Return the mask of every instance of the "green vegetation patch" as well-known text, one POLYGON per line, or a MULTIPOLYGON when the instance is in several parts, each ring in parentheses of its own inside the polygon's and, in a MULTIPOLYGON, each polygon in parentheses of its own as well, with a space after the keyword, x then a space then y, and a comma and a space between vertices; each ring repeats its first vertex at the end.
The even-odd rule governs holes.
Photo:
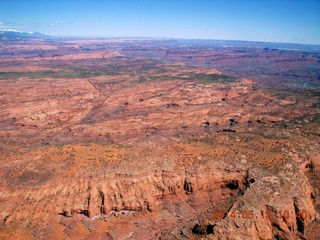
POLYGON ((170 74, 158 75, 154 76, 150 75, 141 75, 139 78, 138 82, 143 83, 141 82, 150 81, 161 81, 180 80, 189 81, 203 83, 232 83, 237 81, 240 79, 226 75, 214 74, 209 74, 187 73, 189 74, 169 75, 170 74))
POLYGON ((199 82, 204 83, 229 83, 238 81, 238 79, 237 78, 226 75, 220 74, 206 74, 198 73, 196 74, 190 74, 189 77, 190 80, 199 82))
POLYGON ((0 80, 15 79, 23 77, 26 77, 31 79, 48 78, 85 78, 98 76, 105 75, 115 75, 120 73, 116 71, 107 70, 95 69, 94 70, 88 69, 76 69, 78 70, 68 71, 46 71, 24 72, 0 72, 0 80))

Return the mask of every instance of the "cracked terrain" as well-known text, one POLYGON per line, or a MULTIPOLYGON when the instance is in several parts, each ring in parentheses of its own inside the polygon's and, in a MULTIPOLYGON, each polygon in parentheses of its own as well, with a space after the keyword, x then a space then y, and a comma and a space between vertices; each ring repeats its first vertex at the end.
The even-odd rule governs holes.
POLYGON ((0 201, 2 208, 0 215, 0 239, 236 239, 315 239, 319 234, 320 209, 319 186, 320 152, 319 129, 320 116, 319 105, 319 52, 284 51, 257 47, 224 47, 212 45, 187 47, 178 41, 126 39, 84 40, 57 40, 31 39, 9 41, 1 39, 0 70, 0 180, 0 201), (266 55, 270 61, 261 66, 266 55), (273 70, 265 71, 272 64, 273 70), (256 60, 248 62, 250 56, 256 60), (280 66, 284 72, 276 71, 280 66))

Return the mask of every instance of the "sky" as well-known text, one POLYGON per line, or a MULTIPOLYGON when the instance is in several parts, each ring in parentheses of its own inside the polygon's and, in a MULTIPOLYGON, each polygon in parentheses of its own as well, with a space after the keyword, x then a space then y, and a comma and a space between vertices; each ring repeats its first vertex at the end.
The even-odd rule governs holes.
POLYGON ((204 39, 240 40, 271 42, 302 43, 307 44, 320 44, 320 0, 0 0, 0 29, 14 29, 27 32, 36 31, 44 34, 56 36, 119 37, 149 37, 172 38, 204 39))

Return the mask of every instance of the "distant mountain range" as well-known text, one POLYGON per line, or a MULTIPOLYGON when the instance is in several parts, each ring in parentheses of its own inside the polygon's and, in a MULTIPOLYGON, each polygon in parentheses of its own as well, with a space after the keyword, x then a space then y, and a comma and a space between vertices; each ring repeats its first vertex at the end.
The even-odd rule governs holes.
POLYGON ((13 29, 0 29, 0 40, 22 40, 40 38, 46 38, 47 36, 38 32, 25 32, 13 29))
MULTIPOLYGON (((215 47, 228 48, 263 48, 266 50, 271 50, 275 49, 288 50, 302 51, 313 52, 320 52, 320 45, 300 44, 289 43, 269 42, 239 41, 241 40, 220 40, 198 39, 173 39, 167 39, 166 44, 168 43, 167 41, 172 41, 174 45, 182 46, 186 47, 209 48, 215 47)), ((39 32, 25 32, 13 29, 0 29, 0 40, 26 40, 33 39, 54 40, 85 39, 106 39, 111 37, 99 37, 97 38, 91 37, 61 37, 51 36, 45 35, 39 32)), ((130 38, 133 39, 142 40, 145 38, 130 38)), ((127 39, 122 37, 112 37, 113 38, 118 38, 127 39)), ((154 38, 149 38, 147 39, 151 40, 154 38)))

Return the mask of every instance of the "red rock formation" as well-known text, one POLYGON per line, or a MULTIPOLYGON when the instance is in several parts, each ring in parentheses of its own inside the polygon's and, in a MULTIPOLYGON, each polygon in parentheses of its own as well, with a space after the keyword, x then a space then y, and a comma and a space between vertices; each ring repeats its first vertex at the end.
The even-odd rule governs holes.
MULTIPOLYGON (((311 175, 319 170, 319 113, 317 92, 294 93, 260 88, 254 81, 244 78, 232 78, 211 67, 190 67, 182 63, 166 63, 156 60, 126 57, 123 53, 130 54, 130 49, 121 49, 123 42, 118 40, 68 42, 68 45, 37 40, 27 46, 16 42, 0 42, 4 54, 0 56, 0 130, 0 181, 0 201, 2 208, 0 215, 0 238, 9 239, 25 238, 70 239, 90 238, 121 239, 163 239, 200 238, 206 235, 208 239, 298 239, 305 236, 309 226, 316 223, 319 200, 317 178, 311 175), (222 218, 213 217, 216 210, 229 215, 222 218), (312 187, 304 174, 310 175, 312 187)), ((136 46, 137 42, 132 41, 136 54, 158 55, 162 50, 145 51, 136 46)), ((174 55, 173 59, 180 59, 183 55, 180 50, 168 51, 165 58, 174 55)), ((211 54, 191 57, 200 63, 211 54)), ((235 51, 235 57, 242 54, 235 51)))

